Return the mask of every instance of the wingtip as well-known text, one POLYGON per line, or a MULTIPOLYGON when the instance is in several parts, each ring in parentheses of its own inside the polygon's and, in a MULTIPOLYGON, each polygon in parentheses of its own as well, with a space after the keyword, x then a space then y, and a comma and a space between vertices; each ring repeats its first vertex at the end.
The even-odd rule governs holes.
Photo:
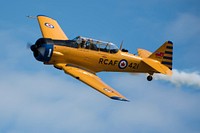
POLYGON ((37 17, 46 17, 51 19, 55 19, 46 15, 37 15, 37 17))
POLYGON ((110 99, 122 101, 131 102, 127 99, 115 96, 109 98, 112 98, 110 99))

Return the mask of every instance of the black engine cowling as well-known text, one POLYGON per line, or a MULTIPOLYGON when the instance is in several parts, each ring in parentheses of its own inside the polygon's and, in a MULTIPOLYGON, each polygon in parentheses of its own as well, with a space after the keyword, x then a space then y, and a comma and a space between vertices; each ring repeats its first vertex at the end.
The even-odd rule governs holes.
POLYGON ((51 57, 53 53, 53 41, 50 39, 45 38, 41 38, 37 40, 35 44, 31 46, 31 50, 33 51, 34 56, 36 59, 37 60, 42 62, 46 62, 50 61, 51 57))

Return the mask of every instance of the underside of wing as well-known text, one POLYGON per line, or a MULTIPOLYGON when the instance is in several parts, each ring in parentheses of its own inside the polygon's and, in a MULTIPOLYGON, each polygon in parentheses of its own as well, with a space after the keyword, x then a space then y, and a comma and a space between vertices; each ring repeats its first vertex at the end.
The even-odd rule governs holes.
POLYGON ((58 65, 54 65, 58 68, 60 68, 64 70, 64 72, 72 76, 86 84, 90 86, 96 90, 109 97, 112 99, 117 100, 124 101, 128 101, 127 99, 118 92, 116 91, 112 88, 106 84, 97 76, 93 73, 87 71, 76 67, 71 66, 67 66, 64 64, 56 64, 58 65))
POLYGON ((40 27, 42 34, 44 38, 49 38, 57 40, 68 40, 67 36, 65 34, 57 22, 57 21, 49 17, 41 15, 38 15, 37 17, 40 27))

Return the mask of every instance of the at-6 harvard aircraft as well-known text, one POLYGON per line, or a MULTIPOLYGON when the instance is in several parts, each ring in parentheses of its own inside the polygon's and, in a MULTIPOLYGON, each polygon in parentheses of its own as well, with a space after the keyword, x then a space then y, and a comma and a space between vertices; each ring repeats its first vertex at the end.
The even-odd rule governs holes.
POLYGON ((113 43, 79 36, 71 40, 67 37, 57 22, 57 21, 47 16, 42 15, 38 15, 37 17, 43 37, 37 40, 35 44, 30 47, 33 52, 34 56, 37 60, 42 62, 48 65, 52 65, 56 68, 61 70, 86 84, 112 99, 116 100, 125 101, 129 100, 112 88, 103 82, 96 74, 96 73, 104 71, 119 72, 142 73, 147 73, 148 75, 147 80, 150 81, 153 79, 152 76, 155 73, 159 73, 167 75, 172 75, 172 61, 173 47, 173 43, 170 41, 165 42, 162 46, 152 53, 146 50, 142 49, 138 49, 138 55, 131 54, 126 50, 119 48, 113 43))

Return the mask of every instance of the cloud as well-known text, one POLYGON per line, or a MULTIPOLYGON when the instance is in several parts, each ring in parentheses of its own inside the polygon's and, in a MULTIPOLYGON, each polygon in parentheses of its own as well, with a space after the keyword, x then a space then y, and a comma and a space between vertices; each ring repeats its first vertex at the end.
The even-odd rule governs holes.
POLYGON ((200 66, 200 64, 199 62, 195 60, 199 51, 199 46, 200 40, 199 36, 200 32, 200 25, 199 27, 200 21, 200 16, 196 14, 194 14, 187 12, 183 12, 178 14, 174 17, 175 18, 166 23, 169 26, 166 26, 164 32, 163 32, 166 39, 171 40, 174 44, 174 58, 175 66, 182 69, 189 68, 193 69, 198 70, 200 66), (186 63, 182 64, 184 63, 182 62, 188 62, 186 63))
POLYGON ((155 78, 158 80, 164 80, 169 82, 177 86, 178 87, 185 86, 198 87, 196 88, 200 89, 200 76, 199 72, 188 72, 182 71, 175 69, 173 69, 173 75, 171 76, 159 75, 155 75, 155 78))
POLYGON ((66 75, 60 71, 61 75, 55 75, 50 72, 35 72, 33 75, 26 72, 4 72, 1 69, 1 73, 8 73, 4 77, 0 77, 0 82, 1 86, 0 91, 0 132, 40 132, 75 132, 79 133, 90 132, 104 132, 108 131, 113 132, 124 131, 128 133, 134 132, 186 132, 192 129, 184 125, 191 120, 185 121, 189 113, 192 120, 196 120, 200 119, 197 115, 200 109, 197 105, 199 100, 199 95, 195 96, 191 96, 191 94, 185 93, 180 90, 167 89, 168 86, 155 82, 148 82, 144 76, 134 76, 127 74, 110 75, 112 79, 110 85, 129 98, 132 102, 120 102, 109 99, 98 92, 67 75, 66 75))
MULTIPOLYGON (((147 82, 144 75, 139 76, 119 75, 119 77, 114 82, 119 89, 119 91, 126 90, 123 92, 131 101, 131 105, 124 107, 120 112, 116 111, 115 117, 117 122, 121 121, 121 124, 126 122, 128 123, 132 123, 132 128, 130 130, 137 132, 139 127, 144 129, 139 131, 148 132, 184 132, 188 129, 184 128, 184 123, 185 122, 187 123, 191 120, 187 120, 186 116, 192 113, 197 115, 199 108, 193 107, 198 105, 197 98, 199 94, 197 92, 196 96, 171 87, 169 84, 163 83, 157 81, 147 82), (183 128, 185 130, 180 130, 183 128), (196 110, 192 109, 196 108, 196 110), (186 112, 190 112, 189 114, 186 112), (143 128, 146 127, 147 129, 143 128)), ((131 127, 126 127, 129 128, 131 127)))
MULTIPOLYGON (((11 74, 7 71, 8 75, 0 78, 1 87, 0 90, 0 107, 1 105, 0 113, 1 111, 0 118, 0 132, 23 132, 34 132, 43 131, 54 132, 57 130, 60 132, 64 131, 68 131, 72 132, 73 130, 79 132, 84 131, 82 132, 90 131, 90 124, 95 123, 96 117, 93 111, 97 113, 97 109, 100 107, 95 107, 91 113, 90 109, 98 102, 98 98, 94 99, 96 94, 92 96, 90 92, 94 92, 90 88, 85 89, 86 86, 82 84, 79 85, 77 81, 72 79, 71 77, 64 79, 59 78, 55 76, 44 73, 38 73, 30 75, 22 72, 18 73, 14 72, 11 74), (84 105, 84 101, 87 102, 86 107, 84 105), (81 126, 81 122, 86 123, 81 126), (79 125, 79 128, 76 128, 76 125, 79 125), (9 126, 11 127, 9 129, 5 128, 9 126), (95 102, 92 101, 95 99, 95 102), (75 83, 72 82, 76 81, 75 83)), ((93 124, 94 128, 98 125, 93 124)))
POLYGON ((193 14, 187 13, 182 13, 177 16, 175 20, 168 24, 170 26, 167 26, 166 32, 168 36, 172 37, 172 39, 177 41, 179 42, 192 41, 198 39, 198 35, 200 34, 200 29, 199 25, 200 21, 200 17, 193 14))

